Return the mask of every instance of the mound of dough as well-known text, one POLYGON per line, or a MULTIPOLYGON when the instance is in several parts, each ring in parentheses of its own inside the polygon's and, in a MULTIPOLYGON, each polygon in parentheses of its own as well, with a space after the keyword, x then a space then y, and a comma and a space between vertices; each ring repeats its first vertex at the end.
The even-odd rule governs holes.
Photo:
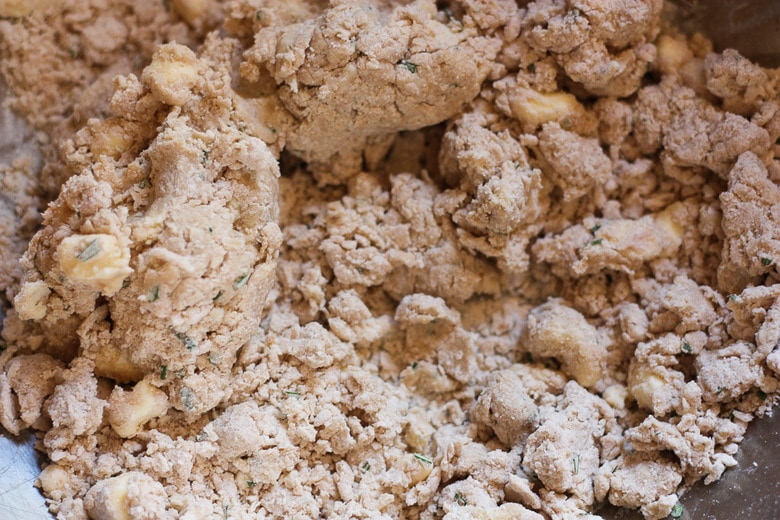
POLYGON ((198 58, 190 49, 172 43, 160 47, 141 78, 119 77, 111 103, 114 117, 90 121, 72 142, 67 160, 81 171, 65 183, 58 198, 44 214, 43 229, 35 235, 22 261, 25 269, 24 280, 15 301, 16 318, 32 321, 28 348, 38 341, 50 355, 68 360, 75 353, 94 362, 96 375, 127 384, 149 377, 168 391, 172 406, 189 413, 200 413, 215 406, 229 389, 219 384, 220 374, 230 370, 238 350, 257 328, 268 293, 273 285, 281 236, 278 226, 278 165, 264 142, 241 131, 233 116, 229 71, 225 68, 232 51, 230 43, 212 41, 198 58))

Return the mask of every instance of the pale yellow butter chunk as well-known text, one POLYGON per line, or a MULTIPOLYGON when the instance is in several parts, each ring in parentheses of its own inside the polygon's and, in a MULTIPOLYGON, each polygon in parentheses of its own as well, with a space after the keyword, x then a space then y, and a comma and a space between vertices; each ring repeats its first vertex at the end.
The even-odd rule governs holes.
POLYGON ((48 297, 51 292, 45 282, 41 281, 36 281, 23 284, 19 293, 14 300, 14 306, 20 317, 25 320, 32 319, 38 320, 43 318, 46 313, 46 304, 48 297))
POLYGON ((601 377, 606 365, 607 349, 600 339, 596 328, 589 323, 583 315, 576 310, 564 304, 562 300, 555 299, 535 308, 529 313, 524 338, 525 347, 533 354, 545 357, 556 357, 561 363, 561 370, 584 387, 592 387, 601 377))
POLYGON ((131 361, 128 350, 119 348, 112 344, 107 344, 98 350, 95 357, 95 374, 101 377, 107 377, 121 383, 126 383, 141 380, 145 373, 131 361))
POLYGON ((174 43, 161 45, 156 51, 151 62, 144 70, 142 74, 142 81, 147 84, 153 95, 162 102, 170 105, 181 106, 187 103, 193 96, 192 89, 197 84, 199 77, 197 65, 197 59, 195 53, 186 46, 174 43))
POLYGON ((95 520, 121 520, 161 518, 168 518, 163 516, 166 506, 166 493, 161 483, 157 482, 149 475, 136 471, 130 471, 120 475, 99 481, 91 487, 84 497, 84 508, 90 519, 95 520))
POLYGON ((133 144, 134 138, 133 134, 127 130, 117 118, 96 123, 92 129, 93 140, 90 146, 93 156, 97 157, 103 155, 108 156, 114 159, 118 159, 122 154, 126 150, 133 144))
POLYGON ((199 18, 205 14, 208 8, 208 0, 171 0, 176 10, 187 23, 194 24, 199 18))
POLYGON ((151 419, 162 415, 168 408, 168 400, 165 392, 144 381, 139 381, 131 392, 124 392, 120 387, 116 387, 110 398, 108 415, 111 426, 120 437, 129 438, 139 432, 143 425, 151 419))
POLYGON ((670 252, 675 251, 679 248, 683 240, 684 229, 681 223, 681 217, 674 215, 678 212, 683 211, 683 205, 680 203, 674 203, 667 208, 655 215, 654 221, 659 231, 663 233, 665 239, 665 250, 670 252))
POLYGON ((646 409, 652 410, 655 395, 659 392, 663 390, 668 383, 665 379, 646 368, 642 368, 632 372, 629 381, 629 391, 636 401, 639 406, 646 409))
POLYGON ((655 64, 663 74, 674 74, 687 63, 693 59, 693 54, 683 38, 675 38, 668 35, 661 35, 656 42, 657 55, 655 64))
POLYGON ((517 88, 510 98, 510 105, 513 115, 528 127, 533 128, 548 122, 563 122, 567 117, 574 118, 584 112, 583 106, 579 103, 574 95, 564 92, 541 93, 529 88, 517 88))
POLYGON ((615 409, 620 410, 624 409, 628 395, 626 387, 620 384, 614 384, 609 386, 603 391, 602 396, 607 403, 615 409))
POLYGON ((0 17, 7 18, 18 18, 23 17, 31 13, 36 9, 43 7, 47 4, 47 0, 0 0, 0 17))
POLYGON ((97 520, 130 520, 130 515, 127 503, 128 493, 128 481, 131 475, 130 473, 125 473, 118 476, 103 480, 99 482, 89 490, 87 497, 93 498, 93 501, 87 501, 87 507, 90 518, 97 520))
POLYGON ((39 475, 37 485, 48 495, 64 491, 69 485, 70 476, 68 472, 64 467, 57 464, 51 464, 43 469, 39 475))
POLYGON ((129 265, 130 253, 128 246, 121 246, 118 239, 114 236, 109 234, 90 234, 88 235, 72 235, 64 239, 57 248, 58 259, 60 268, 70 280, 86 284, 107 296, 115 294, 122 286, 123 281, 132 271, 129 265))

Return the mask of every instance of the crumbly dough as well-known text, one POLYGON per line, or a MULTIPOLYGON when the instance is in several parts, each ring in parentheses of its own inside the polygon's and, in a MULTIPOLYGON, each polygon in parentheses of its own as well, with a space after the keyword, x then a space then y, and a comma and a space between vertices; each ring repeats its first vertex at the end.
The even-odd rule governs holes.
POLYGON ((26 10, 12 1, 0 15, 2 69, 13 92, 12 102, 42 134, 45 166, 24 159, 0 168, 1 289, 9 303, 0 353, 0 422, 12 435, 33 428, 49 461, 37 482, 59 520, 262 518, 417 519, 432 520, 591 518, 599 501, 637 510, 649 520, 667 517, 686 488, 699 480, 714 482, 730 467, 750 421, 772 409, 780 389, 780 239, 779 76, 730 50, 717 54, 703 37, 660 33, 661 1, 560 0, 379 1, 184 0, 110 3, 95 0, 26 10))

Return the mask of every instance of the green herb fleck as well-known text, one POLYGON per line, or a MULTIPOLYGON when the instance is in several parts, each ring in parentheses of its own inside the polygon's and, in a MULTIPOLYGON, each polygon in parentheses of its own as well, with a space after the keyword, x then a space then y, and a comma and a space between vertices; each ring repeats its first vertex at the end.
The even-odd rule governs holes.
POLYGON ((763 391, 759 389, 757 392, 758 397, 763 401, 767 399, 768 395, 763 391))
POLYGON ((159 298, 159 285, 156 285, 152 287, 151 293, 149 297, 149 301, 152 302, 157 301, 159 298))
POLYGON ((459 492, 455 492, 454 498, 458 505, 462 506, 466 506, 468 503, 467 499, 459 492))
POLYGON ((95 238, 87 244, 87 245, 76 257, 80 262, 85 262, 93 258, 100 253, 101 249, 100 245, 98 242, 97 238, 95 238))
POLYGON ((130 286, 130 282, 131 283, 129 279, 125 279, 127 280, 123 280, 122 284, 122 288, 124 289, 130 286))
POLYGON ((167 365, 162 365, 161 368, 160 374, 160 378, 161 380, 165 380, 167 377, 168 369, 167 365))
POLYGON ((191 351, 197 347, 197 343, 191 338, 185 334, 181 332, 175 332, 176 338, 180 340, 184 345, 187 350, 191 351))
POLYGON ((724 390, 725 388, 723 386, 719 386, 718 388, 717 386, 716 392, 717 394, 721 394, 724 390))
POLYGON ((300 397, 301 395, 301 393, 297 391, 289 390, 285 390, 284 393, 289 397, 300 397))
POLYGON ((411 366, 412 369, 415 370, 418 368, 419 364, 416 360, 415 362, 412 363, 411 366))
POLYGON ((426 456, 419 453, 414 453, 413 456, 419 461, 424 464, 432 465, 433 464, 433 460, 429 457, 426 456))
POLYGON ((234 280, 234 289, 238 289, 244 286, 247 282, 250 276, 250 272, 246 274, 239 277, 234 280))
POLYGON ((417 65, 414 63, 406 60, 402 60, 401 63, 410 73, 416 73, 417 69, 417 65))
POLYGON ((574 474, 578 474, 580 466, 580 455, 578 454, 574 454, 573 459, 573 472, 574 474))
POLYGON ((590 242, 590 245, 594 246, 599 245, 603 242, 603 240, 602 238, 598 238, 590 242))
POLYGON ((611 473, 613 474, 617 472, 616 471, 621 467, 618 465, 617 465, 612 469, 611 473))
POLYGON ((768 266, 772 264, 773 262, 774 261, 770 258, 765 257, 761 257, 761 264, 764 266, 768 266))
POLYGON ((360 467, 361 471, 364 473, 365 473, 370 470, 371 466, 369 462, 367 461, 365 461, 360 467))
POLYGON ((601 230, 601 225, 599 224, 597 224, 590 228, 590 232, 593 234, 595 234, 600 228, 601 230))
POLYGON ((682 516, 683 512, 683 507, 679 502, 674 505, 670 514, 672 518, 679 518, 682 516))
POLYGON ((690 353, 692 352, 692 348, 690 344, 688 342, 684 342, 682 348, 682 350, 686 353, 690 353))
POLYGON ((261 10, 257 10, 255 17, 257 21, 262 20, 263 16, 263 14, 261 10))
POLYGON ((216 301, 218 299, 223 295, 223 291, 221 290, 219 290, 217 294, 212 298, 212 301, 216 301))
POLYGON ((256 482, 255 482, 252 480, 248 480, 246 483, 249 488, 252 488, 256 486, 256 482))
POLYGON ((196 397, 193 391, 188 387, 182 387, 180 391, 180 397, 185 408, 189 410, 194 409, 196 397))
POLYGON ((734 294, 729 294, 728 297, 729 301, 733 302, 737 302, 741 299, 740 298, 738 295, 734 294))
POLYGON ((536 71, 536 64, 534 63, 530 63, 527 68, 530 73, 535 73, 536 71))

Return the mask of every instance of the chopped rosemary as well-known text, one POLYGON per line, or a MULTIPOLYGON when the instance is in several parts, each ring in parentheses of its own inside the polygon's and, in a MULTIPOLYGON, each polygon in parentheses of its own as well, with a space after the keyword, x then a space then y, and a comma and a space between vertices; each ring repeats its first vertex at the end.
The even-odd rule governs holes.
POLYGON ((425 464, 431 465, 433 464, 433 460, 431 458, 424 455, 418 453, 414 453, 413 456, 419 461, 425 464))
POLYGON ((580 455, 578 454, 574 454, 573 459, 573 472, 574 474, 578 474, 580 466, 580 455))
POLYGON ((684 342, 682 348, 682 350, 686 353, 690 353, 692 352, 692 348, 690 344, 688 342, 684 342))
POLYGON ((462 506, 466 506, 468 503, 467 499, 459 492, 455 492, 454 498, 458 505, 462 506))
POLYGON ((417 67, 418 66, 414 63, 406 60, 402 60, 401 63, 410 73, 416 73, 417 67))
POLYGON ((590 242, 590 245, 594 246, 596 245, 600 245, 603 241, 603 239, 602 238, 598 238, 590 242))
POLYGON ((180 396, 182 403, 186 409, 190 410, 194 409, 195 405, 195 401, 196 397, 193 391, 188 387, 182 387, 180 391, 180 396))
POLYGON ((250 276, 250 272, 246 274, 239 277, 234 280, 234 289, 238 289, 244 286, 247 282, 250 276))
POLYGON ((160 378, 161 380, 165 380, 167 377, 168 369, 167 365, 162 365, 161 368, 160 374, 160 378))
POLYGON ((592 233, 596 233, 600 228, 601 230, 601 225, 599 224, 597 224, 590 228, 590 232, 592 233))
POLYGON ((366 461, 360 466, 361 471, 364 473, 370 470, 371 467, 370 462, 366 461))
POLYGON ((284 393, 289 397, 300 397, 301 395, 301 393, 297 391, 291 390, 285 390, 284 393))
POLYGON ((774 261, 770 258, 766 257, 762 257, 760 258, 762 266, 768 266, 772 264, 773 262, 774 261))
POLYGON ((212 301, 216 301, 218 299, 223 295, 223 291, 221 290, 219 290, 217 294, 212 298, 212 301))
POLYGON ((256 485, 256 483, 252 480, 248 480, 247 482, 247 486, 251 488, 255 487, 256 485))
POLYGON ((759 389, 757 392, 758 397, 763 401, 767 399, 768 395, 763 391, 759 389))
POLYGON ((411 366, 412 369, 415 370, 418 368, 419 364, 416 360, 415 362, 412 363, 411 366))
POLYGON ((152 288, 151 293, 149 297, 149 301, 152 302, 157 301, 159 298, 159 285, 154 285, 152 288))
POLYGON ((180 340, 184 345, 187 350, 191 351, 197 347, 197 343, 191 338, 185 334, 181 332, 174 332, 176 338, 180 340))
POLYGON ((76 257, 80 262, 85 262, 93 258, 100 253, 101 249, 100 245, 97 238, 95 238, 87 244, 87 245, 76 257))

